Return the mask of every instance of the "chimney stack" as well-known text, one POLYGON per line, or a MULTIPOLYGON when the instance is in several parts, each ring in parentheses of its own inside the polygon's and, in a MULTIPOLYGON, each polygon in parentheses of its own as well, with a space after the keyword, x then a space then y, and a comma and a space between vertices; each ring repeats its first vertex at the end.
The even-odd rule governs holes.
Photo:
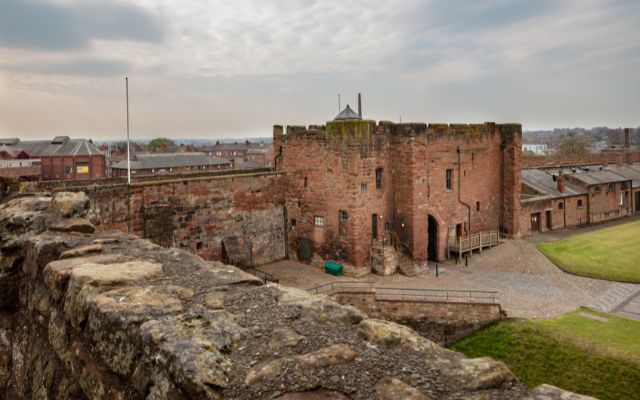
POLYGON ((362 117, 362 110, 361 99, 361 95, 362 94, 358 93, 358 114, 361 119, 362 117))
POLYGON ((565 179, 562 170, 560 170, 559 173, 557 180, 557 188, 558 192, 563 193, 565 189, 565 179))
POLYGON ((625 149, 629 149, 630 147, 630 132, 629 128, 625 128, 624 131, 624 147, 625 149))

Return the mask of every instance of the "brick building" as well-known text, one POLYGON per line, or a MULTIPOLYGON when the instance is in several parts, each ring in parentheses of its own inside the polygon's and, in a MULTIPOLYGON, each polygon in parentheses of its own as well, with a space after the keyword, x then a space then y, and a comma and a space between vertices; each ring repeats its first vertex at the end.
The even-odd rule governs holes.
POLYGON ((0 158, 7 161, 2 165, 12 169, 13 176, 18 176, 30 178, 34 178, 38 170, 40 171, 38 179, 47 180, 86 179, 105 177, 105 156, 90 140, 82 139, 71 139, 67 136, 59 136, 51 140, 40 140, 22 141, 16 138, 0 140, 0 158), (15 160, 23 160, 16 163, 15 160))
POLYGON ((640 162, 629 164, 599 165, 584 165, 561 168, 549 168, 527 169, 522 170, 521 233, 526 235, 533 232, 555 230, 591 223, 596 223, 626 216, 640 212, 640 162))
POLYGON ((461 237, 488 231, 499 231, 514 235, 519 235, 521 126, 517 124, 502 124, 489 123, 472 125, 377 122, 363 119, 348 107, 336 119, 323 126, 288 126, 284 135, 282 126, 274 125, 274 147, 277 170, 285 171, 287 179, 287 226, 290 257, 304 260, 337 260, 343 262, 347 271, 357 274, 366 273, 371 267, 373 254, 378 247, 397 249, 397 257, 409 259, 414 267, 421 267, 428 260, 440 260, 446 257, 448 237, 461 237))
MULTIPOLYGON (((205 153, 197 152, 190 153, 165 153, 143 154, 135 154, 131 156, 130 166, 132 175, 147 175, 206 171, 228 169, 232 169, 234 165, 233 161, 215 157, 209 157, 205 153)), ((111 176, 115 177, 128 175, 128 167, 126 157, 124 159, 117 162, 110 166, 111 176)))

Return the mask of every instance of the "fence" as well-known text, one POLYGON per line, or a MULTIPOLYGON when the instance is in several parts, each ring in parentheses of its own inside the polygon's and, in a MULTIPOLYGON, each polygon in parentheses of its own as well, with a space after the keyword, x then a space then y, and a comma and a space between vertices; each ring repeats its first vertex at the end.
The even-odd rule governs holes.
POLYGON ((455 237, 453 236, 449 236, 447 242, 447 255, 450 259, 450 253, 453 252, 457 253, 459 258, 465 252, 471 252, 477 249, 481 251, 485 247, 491 247, 499 244, 500 240, 500 235, 499 231, 487 231, 471 235, 455 237))
POLYGON ((443 302, 474 303, 498 303, 498 292, 492 291, 468 290, 452 290, 436 289, 408 288, 376 287, 374 282, 331 282, 306 290, 311 294, 325 294, 329 295, 341 293, 374 292, 376 299, 385 300, 401 300, 443 302))

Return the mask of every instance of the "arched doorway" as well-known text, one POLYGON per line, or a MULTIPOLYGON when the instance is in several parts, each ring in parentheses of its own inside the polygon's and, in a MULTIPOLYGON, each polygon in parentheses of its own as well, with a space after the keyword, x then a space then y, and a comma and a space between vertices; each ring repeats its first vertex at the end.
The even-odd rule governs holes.
POLYGON ((428 260, 436 260, 438 253, 438 225, 436 220, 433 216, 429 215, 428 218, 428 260))

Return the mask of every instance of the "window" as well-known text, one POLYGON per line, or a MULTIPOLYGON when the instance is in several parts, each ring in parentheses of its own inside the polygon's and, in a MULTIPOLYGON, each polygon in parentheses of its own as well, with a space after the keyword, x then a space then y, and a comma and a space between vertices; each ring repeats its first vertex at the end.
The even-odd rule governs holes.
POLYGON ((480 203, 478 200, 476 203, 476 210, 479 211, 480 211, 480 203))
POLYGON ((306 177, 304 177, 304 188, 306 189, 308 186, 308 178, 306 177))
POLYGON ((324 225, 324 221, 323 216, 315 216, 314 219, 314 225, 318 227, 323 227, 324 225))
POLYGON ((562 210, 564 206, 563 203, 564 202, 560 202, 559 204, 558 202, 558 209, 561 210, 562 210))
POLYGON ((381 168, 377 168, 375 172, 376 188, 376 189, 380 190, 382 186, 382 173, 383 169, 381 168))
POLYGON ((347 211, 341 210, 339 212, 339 216, 341 221, 347 221, 348 219, 348 215, 347 211))
POLYGON ((347 211, 341 210, 339 212, 339 235, 342 236, 346 235, 347 231, 347 227, 348 215, 347 211))
POLYGON ((197 242, 196 247, 198 249, 202 249, 203 247, 203 242, 197 242))
POLYGON ((77 163, 76 166, 76 172, 79 173, 89 173, 89 164, 87 163, 77 163))
POLYGON ((64 173, 67 174, 71 174, 72 172, 72 167, 70 166, 65 166, 64 169, 64 173))
POLYGON ((296 229, 296 223, 297 223, 295 219, 291 219, 290 224, 292 232, 293 231, 297 230, 296 229))
POLYGON ((614 191, 615 191, 615 183, 609 183, 608 186, 608 190, 609 192, 614 191))
POLYGON ((447 169, 446 172, 446 189, 448 190, 452 190, 452 174, 453 170, 451 169, 447 169))
POLYGON ((578 199, 577 202, 577 208, 582 208, 583 203, 582 200, 583 199, 578 199))
POLYGON ((365 181, 365 183, 361 183, 361 193, 367 193, 368 191, 368 185, 365 181))
POLYGON ((471 154, 471 158, 472 162, 475 161, 475 154, 473 151, 471 154))

